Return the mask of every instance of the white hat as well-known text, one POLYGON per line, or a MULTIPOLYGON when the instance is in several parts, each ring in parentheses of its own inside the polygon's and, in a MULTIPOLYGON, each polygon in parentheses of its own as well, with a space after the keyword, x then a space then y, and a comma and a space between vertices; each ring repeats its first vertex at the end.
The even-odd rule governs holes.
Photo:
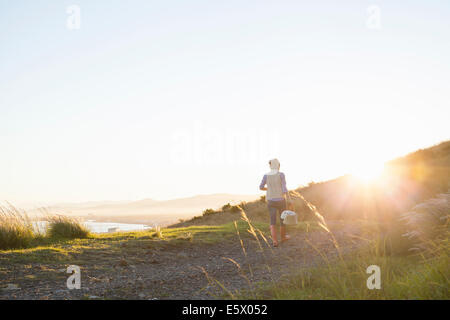
POLYGON ((278 159, 275 158, 271 160, 270 159, 269 163, 271 171, 268 173, 266 174, 270 175, 277 174, 279 171, 280 167, 280 163, 278 159))

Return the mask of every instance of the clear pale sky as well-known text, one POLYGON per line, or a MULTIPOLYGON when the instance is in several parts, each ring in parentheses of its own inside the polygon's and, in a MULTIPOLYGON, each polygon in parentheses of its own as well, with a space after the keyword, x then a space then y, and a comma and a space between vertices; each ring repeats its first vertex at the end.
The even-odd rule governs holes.
POLYGON ((261 177, 268 169, 267 160, 278 157, 290 187, 339 176, 357 169, 369 170, 388 159, 450 139, 450 2, 441 0, 419 1, 211 1, 50 1, 0 0, 0 200, 49 202, 153 198, 164 199, 210 193, 235 193, 256 194, 261 177), (81 10, 80 29, 72 30, 66 26, 69 5, 78 5, 81 10), (380 8, 380 28, 367 27, 371 4, 380 8))

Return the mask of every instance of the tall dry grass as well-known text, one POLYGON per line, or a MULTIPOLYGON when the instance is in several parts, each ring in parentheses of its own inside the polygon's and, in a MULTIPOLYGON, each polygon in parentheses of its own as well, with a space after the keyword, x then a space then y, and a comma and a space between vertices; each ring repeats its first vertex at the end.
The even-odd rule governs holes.
POLYGON ((0 206, 0 250, 4 250, 26 248, 38 243, 44 239, 65 238, 73 239, 74 238, 85 238, 89 236, 89 231, 82 222, 75 218, 60 215, 56 215, 45 212, 45 219, 48 223, 45 233, 32 223, 32 221, 25 210, 19 209, 8 203, 8 206, 0 206))
MULTIPOLYGON (((449 257, 450 245, 448 240, 449 194, 440 195, 417 206, 402 216, 402 220, 411 231, 403 234, 402 238, 410 240, 410 247, 422 244, 421 248, 428 249, 418 254, 405 256, 395 254, 389 248, 394 240, 382 230, 369 224, 364 232, 368 236, 366 245, 342 255, 339 244, 328 227, 324 218, 315 207, 300 194, 291 194, 306 204, 317 219, 318 225, 330 235, 338 254, 338 258, 330 260, 325 253, 313 243, 308 242, 324 260, 319 266, 298 269, 297 273, 289 276, 287 281, 279 281, 273 277, 271 268, 267 265, 267 270, 271 280, 266 284, 254 283, 252 265, 247 265, 248 271, 244 272, 245 268, 235 261, 230 261, 235 264, 238 272, 249 289, 239 292, 233 292, 222 283, 213 278, 204 271, 211 287, 222 293, 222 297, 233 299, 390 299, 450 299, 450 280, 449 257), (370 290, 367 286, 367 268, 372 265, 380 266, 381 273, 381 290, 370 290)), ((254 227, 244 211, 240 218, 248 224, 248 231, 256 241, 258 250, 265 257, 271 248, 261 231, 254 227)), ((245 258, 248 252, 238 231, 237 235, 245 258)))
MULTIPOLYGON (((248 291, 251 295, 250 299, 256 299, 256 287, 252 279, 254 274, 253 270, 253 266, 249 263, 246 249, 238 227, 237 221, 236 219, 233 223, 236 234, 239 241, 242 252, 244 256, 244 260, 242 265, 232 258, 227 257, 223 257, 223 259, 229 261, 236 267, 236 271, 239 275, 246 283, 248 287, 248 291)), ((252 239, 257 243, 258 249, 257 251, 263 256, 263 260, 267 261, 268 249, 273 254, 272 247, 267 238, 262 230, 255 226, 242 207, 243 205, 238 206, 240 214, 240 220, 245 222, 247 228, 247 232, 250 234, 252 239)), ((233 300, 238 298, 240 294, 237 290, 234 292, 226 287, 226 285, 210 275, 203 266, 200 270, 204 273, 209 285, 207 286, 210 288, 209 293, 214 296, 219 297, 225 297, 233 300)), ((266 263, 265 266, 272 283, 275 283, 270 265, 266 263)))
POLYGON ((396 226, 400 232, 406 228, 407 232, 399 234, 401 239, 393 238, 391 234, 386 234, 380 229, 372 228, 368 231, 371 235, 366 246, 340 257, 335 262, 324 259, 325 263, 318 267, 299 270, 298 274, 291 277, 288 282, 272 284, 263 291, 270 295, 262 298, 289 299, 450 299, 450 283, 449 254, 450 250, 449 235, 450 194, 447 192, 413 207, 413 209, 402 215, 396 226), (366 284, 368 276, 366 270, 369 265, 378 265, 381 271, 382 286, 380 290, 369 290, 366 284), (407 240, 405 249, 420 249, 420 253, 406 256, 392 249, 405 239, 407 240))
POLYGON ((8 206, 0 206, 0 249, 24 248, 28 246, 39 234, 36 233, 30 220, 25 211, 20 211, 9 203, 8 206))
POLYGON ((447 193, 441 194, 435 197, 415 206, 409 211, 401 215, 400 221, 402 221, 406 226, 406 232, 402 235, 410 240, 410 246, 409 250, 425 250, 430 251, 440 247, 439 243, 447 241, 449 237, 450 207, 450 189, 447 193))

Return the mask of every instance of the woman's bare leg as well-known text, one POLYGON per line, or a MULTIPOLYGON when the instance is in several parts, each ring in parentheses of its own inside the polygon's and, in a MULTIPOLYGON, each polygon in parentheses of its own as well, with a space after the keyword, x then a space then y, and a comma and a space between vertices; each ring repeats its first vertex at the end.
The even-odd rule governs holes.
POLYGON ((273 242, 273 244, 275 247, 278 246, 277 234, 276 225, 270 225, 270 229, 273 242))

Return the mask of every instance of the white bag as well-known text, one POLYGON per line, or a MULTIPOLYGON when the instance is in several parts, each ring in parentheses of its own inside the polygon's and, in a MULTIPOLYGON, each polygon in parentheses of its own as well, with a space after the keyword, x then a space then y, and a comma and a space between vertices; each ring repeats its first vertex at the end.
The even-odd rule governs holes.
POLYGON ((281 219, 283 219, 283 223, 286 225, 295 225, 299 222, 297 220, 297 215, 294 211, 288 210, 284 210, 281 215, 281 219))

